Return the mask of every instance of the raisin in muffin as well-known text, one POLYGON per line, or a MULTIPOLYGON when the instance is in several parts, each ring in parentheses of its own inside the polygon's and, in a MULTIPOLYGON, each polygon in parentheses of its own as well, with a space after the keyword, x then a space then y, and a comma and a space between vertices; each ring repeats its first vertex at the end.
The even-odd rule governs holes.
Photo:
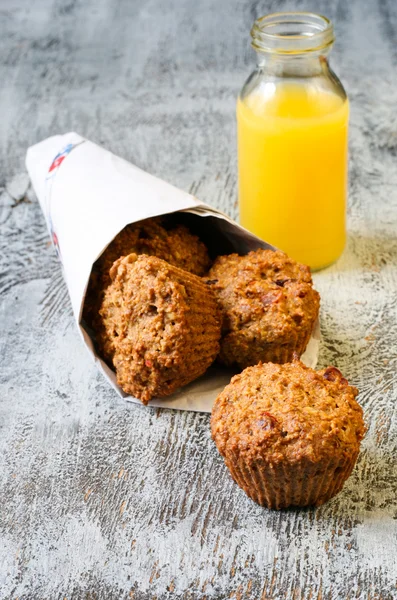
POLYGON ((110 270, 111 283, 106 290, 100 311, 103 322, 103 329, 99 343, 104 355, 113 362, 119 384, 124 391, 137 397, 145 404, 154 396, 167 396, 180 387, 189 383, 204 373, 214 360, 219 350, 220 328, 219 310, 214 295, 200 278, 153 256, 131 254, 116 261, 110 270))
POLYGON ((354 467, 365 430, 361 406, 356 402, 357 389, 349 385, 336 368, 332 367, 317 372, 296 361, 285 365, 266 363, 247 368, 240 374, 235 376, 218 397, 213 408, 211 420, 212 436, 234 480, 256 502, 267 507, 278 509, 295 506, 321 505, 339 492, 354 467))
POLYGON ((129 225, 122 230, 109 245, 94 265, 87 291, 84 309, 84 320, 94 331, 101 327, 98 317, 98 312, 102 302, 105 289, 110 283, 109 271, 115 261, 121 257, 133 253, 151 255, 159 257, 173 265, 200 276, 204 274, 210 266, 210 259, 205 244, 184 225, 175 223, 171 217, 163 216, 161 217, 151 218, 129 225))
POLYGON ((235 254, 218 257, 207 275, 207 282, 217 297, 222 313, 222 337, 219 361, 228 366, 236 365, 242 369, 248 366, 267 361, 282 363, 291 361, 294 354, 302 355, 307 345, 319 311, 319 293, 313 289, 311 276, 309 267, 295 262, 281 251, 259 249, 242 256, 235 254))

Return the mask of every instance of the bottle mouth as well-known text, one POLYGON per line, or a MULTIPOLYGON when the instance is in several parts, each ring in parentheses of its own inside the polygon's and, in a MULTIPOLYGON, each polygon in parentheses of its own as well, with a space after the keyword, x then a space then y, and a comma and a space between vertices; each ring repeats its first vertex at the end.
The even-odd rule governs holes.
POLYGON ((252 45, 255 51, 284 54, 300 54, 322 50, 332 45, 334 38, 333 24, 330 20, 323 16, 308 12, 285 12, 281 13, 275 13, 258 18, 251 29, 252 45))

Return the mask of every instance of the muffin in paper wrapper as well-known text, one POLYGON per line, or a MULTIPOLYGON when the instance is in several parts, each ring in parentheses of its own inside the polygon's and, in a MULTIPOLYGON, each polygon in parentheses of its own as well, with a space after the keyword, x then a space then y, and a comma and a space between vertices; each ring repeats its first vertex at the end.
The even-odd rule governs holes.
MULTIPOLYGON (((274 248, 240 226, 223 213, 201 202, 191 195, 153 176, 97 145, 72 132, 51 137, 29 148, 27 152, 26 163, 30 178, 44 214, 52 241, 60 259, 76 322, 84 342, 99 368, 121 397, 140 404, 139 400, 126 395, 117 384, 115 372, 96 354, 93 342, 81 322, 86 291, 93 264, 119 232, 128 224, 152 217, 179 212, 187 214, 187 223, 209 248, 211 254, 247 253, 258 248, 274 248)), ((148 405, 203 412, 210 412, 214 401, 218 394, 230 380, 231 372, 215 366, 209 369, 206 374, 167 398, 151 400, 148 405)), ((317 361, 320 334, 318 322, 301 361, 314 368, 317 361)))

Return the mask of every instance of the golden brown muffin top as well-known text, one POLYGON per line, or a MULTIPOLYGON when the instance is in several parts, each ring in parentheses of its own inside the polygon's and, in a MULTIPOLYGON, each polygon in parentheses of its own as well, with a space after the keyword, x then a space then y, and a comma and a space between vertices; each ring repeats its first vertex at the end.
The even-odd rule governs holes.
POLYGON ((104 325, 104 337, 105 353, 113 355, 113 361, 117 371, 118 382, 125 391, 136 395, 145 403, 154 395, 167 395, 175 386, 175 378, 180 385, 200 374, 212 363, 219 349, 220 328, 218 310, 215 298, 208 291, 200 278, 153 256, 131 254, 116 261, 110 270, 111 283, 106 291, 100 312, 104 325), (193 338, 197 348, 188 348, 193 338), (186 352, 192 353, 186 358, 186 352))
POLYGON ((365 433, 362 408, 356 401, 358 390, 347 382, 337 368, 331 367, 317 372, 297 361, 281 365, 270 363, 254 365, 235 376, 218 397, 213 408, 211 420, 212 435, 221 454, 243 455, 246 462, 254 462, 261 459, 268 464, 278 464, 284 461, 294 463, 304 460, 316 463, 331 460, 339 461, 358 449, 359 444, 365 433))
POLYGON ((113 352, 111 347, 105 339, 105 345, 103 344, 104 334, 101 320, 98 314, 105 290, 111 283, 109 272, 114 262, 121 257, 126 256, 132 253, 157 256, 173 265, 200 276, 206 272, 211 263, 205 244, 185 226, 175 222, 174 215, 146 219, 129 225, 122 230, 109 245, 94 265, 89 282, 84 307, 83 317, 86 323, 95 333, 96 343, 101 354, 105 353, 104 358, 110 362, 113 352))
POLYGON ((254 340, 265 337, 267 342, 288 342, 291 331, 297 332, 311 330, 314 321, 318 314, 319 306, 319 294, 312 286, 312 281, 309 267, 294 261, 281 251, 259 249, 242 256, 235 254, 221 256, 216 259, 207 276, 207 282, 214 291, 223 310, 223 335, 227 335, 230 331, 244 331, 244 335, 254 340))
POLYGON ((155 217, 131 224, 123 229, 108 246, 98 261, 98 268, 107 273, 116 260, 131 253, 150 255, 156 256, 173 265, 200 276, 208 270, 210 263, 207 249, 204 243, 183 224, 173 224, 167 221, 166 217, 155 217))

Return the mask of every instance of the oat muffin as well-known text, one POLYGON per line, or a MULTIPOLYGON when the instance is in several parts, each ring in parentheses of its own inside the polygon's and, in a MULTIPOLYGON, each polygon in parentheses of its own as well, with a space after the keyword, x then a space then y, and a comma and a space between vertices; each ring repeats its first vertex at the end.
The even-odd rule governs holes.
POLYGON ((108 274, 111 267, 118 258, 132 253, 152 255, 162 259, 173 265, 200 276, 204 275, 209 268, 210 262, 206 245, 183 224, 174 224, 170 217, 162 216, 144 220, 136 223, 131 224, 124 228, 109 245, 97 262, 97 269, 108 274))
POLYGON ((228 366, 236 365, 242 369, 260 361, 283 363, 291 361, 294 354, 302 355, 309 341, 313 327, 319 313, 319 294, 313 289, 311 276, 309 267, 295 262, 281 251, 259 249, 242 256, 235 254, 218 257, 207 275, 207 283, 216 294, 222 313, 222 337, 219 361, 228 366))
POLYGON ((104 355, 112 358, 119 384, 124 391, 137 397, 145 404, 154 396, 167 396, 180 387, 189 383, 204 373, 214 360, 219 350, 220 328, 220 317, 215 297, 201 279, 156 257, 131 254, 116 261, 110 270, 111 283, 106 290, 100 311, 105 333, 101 339, 104 355))
POLYGON ((151 218, 129 225, 122 230, 109 245, 95 264, 91 276, 86 296, 86 300, 84 308, 84 319, 91 329, 96 330, 102 326, 98 318, 98 312, 102 302, 105 289, 110 283, 109 271, 115 261, 121 257, 132 253, 152 255, 161 258, 171 264, 200 276, 204 274, 210 266, 210 259, 205 244, 184 225, 175 223, 171 216, 160 216, 162 217, 151 218))
POLYGON ((359 452, 360 442, 365 433, 362 410, 356 399, 357 389, 349 385, 338 369, 331 367, 317 372, 296 361, 282 365, 270 363, 254 365, 232 378, 231 382, 218 397, 214 405, 211 418, 212 436, 234 480, 254 501, 269 508, 281 509, 291 506, 321 505, 340 491, 353 468, 359 452))

